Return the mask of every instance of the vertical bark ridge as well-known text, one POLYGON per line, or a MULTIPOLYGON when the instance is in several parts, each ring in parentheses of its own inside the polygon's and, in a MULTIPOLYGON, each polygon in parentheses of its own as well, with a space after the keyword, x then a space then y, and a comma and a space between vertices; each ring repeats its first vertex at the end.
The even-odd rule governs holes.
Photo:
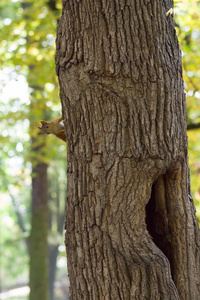
POLYGON ((99 1, 85 0, 79 1, 63 0, 63 12, 58 28, 56 62, 59 78, 68 145, 68 187, 66 227, 66 243, 71 285, 71 299, 143 299, 188 299, 198 299, 197 283, 198 266, 195 270, 195 263, 199 262, 199 247, 192 243, 186 247, 183 242, 194 239, 194 234, 199 244, 199 238, 192 205, 188 201, 188 173, 177 162, 187 165, 187 148, 185 102, 181 69, 181 57, 171 15, 167 17, 166 13, 172 5, 172 1, 133 1, 105 0, 99 1), (171 171, 177 163, 177 170, 171 171), (193 257, 188 258, 190 250, 193 257), (181 236, 181 228, 185 232, 181 236))
MULTIPOLYGON (((144 165, 139 163, 133 167, 129 158, 123 159, 115 158, 112 168, 107 172, 102 168, 99 155, 93 155, 99 158, 93 158, 87 185, 88 195, 79 195, 79 201, 74 207, 71 191, 75 190, 74 185, 74 178, 69 177, 69 196, 67 210, 69 214, 66 221, 66 235, 67 247, 70 240, 70 247, 68 247, 68 257, 72 259, 72 263, 69 267, 69 271, 71 275, 72 285, 74 280, 79 288, 71 291, 71 295, 72 299, 98 299, 101 289, 102 299, 161 299, 179 299, 173 282, 171 277, 169 264, 162 252, 153 243, 146 229, 145 218, 145 206, 149 199, 151 190, 150 181, 147 181, 144 172, 144 165), (143 286, 139 282, 144 282, 147 275, 151 280, 143 286), (76 221, 72 229, 71 219, 69 215, 76 221), (162 269, 165 273, 165 280, 160 270, 162 269), (141 177, 145 183, 141 187, 141 177), (153 282, 157 287, 151 289, 153 282), (105 186, 105 190, 98 187, 105 186), (90 281, 95 281, 92 285, 90 281)), ((74 168, 74 176, 82 181, 84 167, 79 174, 79 164, 71 158, 68 173, 74 168)), ((151 173, 145 169, 148 175, 151 173)))
POLYGON ((62 17, 67 26, 58 26, 58 36, 62 35, 63 39, 57 39, 57 67, 61 67, 61 73, 72 66, 83 61, 82 70, 87 74, 94 74, 96 83, 101 83, 102 78, 98 75, 102 74, 110 76, 110 83, 105 79, 107 87, 112 91, 114 83, 121 85, 120 89, 115 87, 115 92, 131 106, 136 106, 137 110, 134 115, 135 123, 141 125, 141 132, 136 134, 139 141, 143 140, 144 145, 140 149, 144 147, 149 150, 151 155, 156 155, 165 140, 166 148, 173 152, 170 145, 174 145, 175 154, 179 154, 179 149, 176 145, 177 137, 182 140, 178 144, 185 144, 186 138, 185 132, 186 124, 185 110, 174 111, 174 106, 180 103, 179 108, 183 107, 185 100, 183 93, 183 81, 179 80, 181 72, 181 56, 171 19, 166 17, 166 10, 159 0, 154 5, 149 2, 142 3, 135 1, 129 3, 114 1, 99 1, 93 5, 88 1, 77 2, 73 1, 68 1, 63 3, 67 8, 64 12, 62 17), (132 93, 124 96, 123 88, 126 77, 128 83, 132 85, 132 93), (151 143, 152 136, 158 137, 157 143, 151 143), (177 121, 184 120, 180 127, 176 126, 177 121), (64 54, 69 50, 72 56, 64 54), (71 20, 73 13, 75 19, 71 20), (63 64, 63 54, 65 63, 63 64))
MULTIPOLYGON (((111 254, 107 254, 108 248, 115 259, 119 256, 118 260, 121 265, 121 260, 126 261, 129 285, 131 291, 129 296, 141 299, 159 299, 159 294, 168 299, 178 299, 176 289, 170 275, 169 265, 162 253, 152 242, 146 230, 145 217, 145 206, 150 198, 151 190, 151 184, 159 172, 162 172, 163 165, 162 160, 158 162, 153 162, 149 159, 140 163, 132 158, 128 151, 132 146, 128 143, 127 132, 128 121, 126 108, 121 99, 113 99, 113 94, 98 85, 92 85, 92 88, 88 88, 84 96, 84 101, 77 102, 76 106, 69 109, 66 115, 70 120, 67 133, 70 137, 72 130, 74 136, 78 136, 77 141, 73 144, 73 148, 69 148, 68 157, 70 164, 68 171, 68 191, 69 197, 67 210, 69 215, 74 217, 75 221, 74 236, 75 243, 68 252, 69 257, 76 257, 76 264, 84 268, 84 263, 91 268, 88 276, 79 274, 80 294, 73 295, 74 299, 93 299, 100 293, 99 289, 103 290, 102 299, 125 299, 118 292, 118 285, 122 284, 117 275, 116 279, 110 272, 115 272, 115 267, 113 262, 112 267, 108 264, 111 254), (135 292, 134 287, 140 284, 141 277, 134 278, 138 272, 147 275, 152 272, 151 277, 156 282, 162 281, 161 287, 151 293, 148 288, 148 295, 141 287, 135 292), (85 292, 85 288, 89 288, 92 278, 97 278, 98 286, 94 290, 85 292), (99 239, 104 241, 105 247, 99 251, 95 246, 99 239), (167 277, 164 281, 160 278, 159 269, 164 267, 167 277), (85 123, 84 113, 86 108, 91 123, 85 123), (84 127, 88 126, 87 130, 88 134, 81 134, 81 123, 84 127), (103 260, 99 266, 96 260, 95 253, 99 253, 98 261, 103 260), (146 264, 150 265, 147 271, 146 264), (88 176, 83 175, 87 171, 88 176), (83 194, 83 182, 85 186, 83 194), (88 163, 85 165, 85 158, 88 163), (147 251, 153 248, 152 252, 147 251), (104 267, 102 272, 102 263, 104 267), (173 286, 172 292, 170 287, 173 286)), ((72 220, 68 216, 66 224, 67 233, 66 240, 73 236, 68 221, 72 220)), ((72 280, 78 276, 75 264, 70 271, 72 280)), ((120 266, 116 265, 120 272, 120 266)))
MULTIPOLYGON (((180 119, 186 116, 182 108, 182 103, 178 104, 175 103, 183 101, 184 95, 181 101, 172 100, 171 96, 166 96, 164 101, 161 101, 165 94, 168 95, 170 91, 161 84, 151 84, 151 91, 145 91, 144 96, 138 97, 137 89, 137 85, 131 87, 125 91, 122 85, 129 85, 128 80, 119 79, 116 81, 111 79, 104 82, 85 74, 84 82, 80 85, 80 78, 75 78, 72 87, 68 86, 72 74, 74 70, 72 67, 67 74, 60 74, 66 84, 62 87, 72 99, 72 107, 69 107, 66 117, 68 123, 68 129, 71 122, 70 112, 77 115, 81 125, 81 129, 75 124, 71 134, 76 130, 76 134, 73 136, 78 136, 80 132, 86 130, 83 127, 88 120, 94 118, 92 122, 90 120, 90 132, 91 138, 98 139, 100 134, 107 131, 110 127, 109 133, 104 142, 99 143, 99 147, 105 147, 109 148, 110 146, 120 148, 121 154, 136 157, 142 157, 155 156, 165 158, 167 152, 174 159, 177 157, 185 155, 185 149, 187 145, 187 138, 184 129, 185 123, 180 119)), ((168 84, 173 88, 173 81, 168 84)), ((72 135, 67 137, 71 139, 72 135)))
MULTIPOLYGON (((165 152, 165 160, 157 157, 155 161, 151 159, 151 152, 146 153, 146 158, 140 161, 134 157, 135 144, 133 142, 139 128, 146 130, 142 136, 150 131, 140 125, 146 122, 145 116, 149 113, 144 113, 142 121, 138 119, 140 126, 131 128, 128 114, 129 107, 124 99, 110 89, 110 85, 97 84, 93 81, 73 104, 66 110, 67 129, 67 141, 72 136, 73 142, 68 148, 68 158, 71 165, 68 170, 68 192, 69 196, 67 209, 68 213, 66 225, 67 232, 66 240, 74 236, 74 244, 69 246, 68 255, 74 263, 69 270, 72 282, 76 278, 76 283, 80 288, 73 299, 95 299, 102 289, 102 299, 126 299, 119 294, 118 287, 121 283, 119 278, 110 274, 113 270, 108 263, 110 256, 101 249, 102 252, 97 259, 103 261, 98 266, 96 254, 99 250, 95 246, 99 239, 105 244, 105 251, 111 250, 113 257, 119 256, 119 261, 123 258, 127 265, 130 294, 130 299, 160 299, 158 295, 162 295, 163 299, 179 299, 177 291, 170 274, 170 265, 161 251, 152 241, 146 229, 145 216, 145 207, 151 195, 151 187, 158 175, 163 173, 172 161, 174 152, 165 152), (146 291, 141 288, 134 290, 136 286, 140 286, 140 281, 143 277, 133 277, 142 272, 146 276, 151 275, 151 279, 157 287, 151 293, 151 286, 146 291), (71 217, 75 218, 75 224, 72 233, 68 219, 71 223, 71 217), (163 279, 159 270, 164 268, 167 276, 163 279), (93 289, 86 291, 91 285, 92 278, 96 278, 93 289), (76 266, 82 267, 83 273, 76 270, 76 266), (90 273, 84 275, 85 269, 90 273), (108 295, 103 291, 108 289, 108 295), (118 285, 112 283, 117 281, 118 285), (100 280, 103 276, 104 280, 100 280)), ((150 148, 150 135, 145 139, 138 140, 140 154, 146 149, 150 148)), ((180 281, 184 281, 182 276, 180 281)))
MULTIPOLYGON (((171 166, 164 175, 161 175, 154 184, 150 201, 147 207, 147 227, 156 244, 168 258, 170 263, 173 279, 179 291, 180 299, 194 299, 198 293, 198 287, 199 281, 198 277, 199 271, 199 265, 194 263, 191 257, 194 258, 196 253, 197 245, 195 239, 195 232, 196 224, 193 228, 194 221, 191 216, 194 215, 194 208, 193 204, 189 199, 187 188, 187 183, 183 183, 187 177, 187 171, 182 160, 171 166), (194 281, 189 279, 195 274, 194 281), (152 221, 151 216, 155 216, 152 221), (191 243, 187 243, 190 239, 191 243)), ((198 260, 198 255, 196 259, 198 260)))

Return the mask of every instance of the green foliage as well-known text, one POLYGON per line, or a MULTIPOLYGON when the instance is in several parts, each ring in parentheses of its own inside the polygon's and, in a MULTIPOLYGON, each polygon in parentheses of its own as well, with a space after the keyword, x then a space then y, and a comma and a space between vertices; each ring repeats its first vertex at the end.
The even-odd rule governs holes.
MULTIPOLYGON (((0 29, 3 34, 0 44, 1 65, 0 66, 4 73, 9 72, 8 77, 12 78, 12 84, 15 80, 16 88, 20 78, 25 77, 28 83, 27 91, 23 101, 13 94, 13 99, 5 99, 1 105, 0 120, 8 132, 6 139, 0 139, 0 143, 11 142, 15 142, 12 148, 13 149, 19 139, 15 132, 13 132, 13 128, 16 128, 16 122, 22 122, 18 129, 21 133, 28 134, 34 139, 34 147, 43 144, 37 149, 37 153, 31 153, 32 161, 33 162, 35 154, 36 160, 41 159, 50 162, 53 158, 55 154, 57 145, 62 145, 62 142, 58 141, 45 149, 43 141, 45 138, 38 135, 38 120, 43 119, 49 120, 61 116, 61 110, 59 102, 57 77, 55 73, 55 65, 54 61, 55 49, 55 36, 58 19, 60 15, 61 1, 51 1, 50 3, 43 1, 36 2, 31 0, 25 2, 15 1, 5 1, 0 4, 0 10, 2 17, 2 22, 0 22, 0 29), (22 124, 25 119, 26 124, 22 124), (28 119, 30 124, 27 123, 28 119), (11 138, 13 134, 14 138, 11 138)), ((25 149, 22 154, 23 159, 25 153, 30 153, 30 144, 24 141, 23 145, 25 149)), ((65 156, 61 150, 60 156, 65 156)), ((27 160, 31 159, 28 154, 27 160)))
MULTIPOLYGON (((15 284, 18 279, 26 281, 28 274, 28 259, 27 250, 24 243, 24 239, 28 234, 28 227, 27 230, 27 234, 25 237, 24 235, 19 228, 19 227, 13 207, 11 198, 9 194, 0 194, 1 199, 0 212, 1 217, 0 222, 0 253, 1 275, 1 287, 8 287, 15 284)), ((26 204, 25 201, 20 203, 20 198, 17 196, 17 188, 15 188, 15 197, 16 201, 20 204, 19 208, 24 219, 25 224, 27 220, 26 204)), ((24 196, 24 201, 26 197, 27 191, 23 190, 24 196)))
POLYGON ((200 112, 199 108, 200 100, 200 92, 199 94, 200 86, 200 57, 199 46, 200 34, 199 29, 200 23, 199 19, 200 15, 200 3, 197 1, 182 1, 180 2, 176 2, 175 15, 177 27, 176 28, 182 52, 183 69, 183 73, 185 85, 185 88, 187 95, 188 123, 196 123, 200 122, 200 112))
MULTIPOLYGON (((188 124, 196 124, 200 123, 200 53, 199 49, 200 33, 199 29, 200 23, 200 2, 192 0, 184 0, 182 1, 175 1, 175 16, 176 28, 182 53, 183 69, 183 74, 187 99, 186 105, 187 103, 188 124)), ((191 183, 192 193, 197 211, 197 217, 200 224, 200 153, 200 130, 192 130, 188 131, 189 145, 189 160, 191 175, 191 183)))
POLYGON ((4 198, 6 193, 16 199, 26 230, 22 234, 12 201, 7 201, 7 205, 0 206, 2 214, 6 214, 6 220, 12 220, 12 231, 5 221, 3 225, 4 233, 1 237, 1 246, 5 249, 6 255, 1 254, 5 259, 1 265, 2 273, 7 280, 1 284, 15 284, 21 279, 20 274, 27 280, 28 276, 28 256, 25 241, 30 232, 31 173, 34 165, 40 162, 51 164, 53 160, 55 169, 59 166, 64 169, 66 158, 66 145, 53 136, 40 135, 38 127, 40 119, 50 120, 61 116, 61 110, 58 93, 58 83, 55 68, 54 58, 55 52, 55 38, 57 22, 61 12, 61 0, 39 1, 28 0, 24 2, 15 0, 6 0, 0 2, 0 28, 1 32, 0 47, 0 82, 2 86, 0 109, 0 128, 2 135, 0 135, 0 172, 1 176, 0 183, 0 192, 4 198))

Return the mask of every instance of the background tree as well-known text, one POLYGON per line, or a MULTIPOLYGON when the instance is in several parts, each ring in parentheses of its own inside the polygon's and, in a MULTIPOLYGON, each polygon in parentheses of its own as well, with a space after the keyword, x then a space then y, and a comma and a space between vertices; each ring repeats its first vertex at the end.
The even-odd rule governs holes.
POLYGON ((167 13, 173 6, 172 1, 132 1, 128 3, 114 1, 98 2, 84 0, 80 2, 63 1, 63 13, 58 27, 56 60, 64 118, 67 130, 68 152, 68 193, 66 213, 66 240, 71 299, 199 299, 199 231, 192 199, 190 193, 187 153, 186 112, 182 73, 181 55, 174 27, 173 15, 167 13))

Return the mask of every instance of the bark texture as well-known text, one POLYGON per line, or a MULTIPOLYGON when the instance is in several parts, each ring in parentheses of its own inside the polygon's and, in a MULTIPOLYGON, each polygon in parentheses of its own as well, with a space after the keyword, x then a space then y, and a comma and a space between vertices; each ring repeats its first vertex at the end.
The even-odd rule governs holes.
POLYGON ((124 299, 199 299, 199 282, 200 263, 199 259, 200 241, 194 206, 190 194, 187 154, 186 118, 185 99, 182 75, 181 55, 174 27, 173 16, 165 14, 173 5, 172 1, 126 0, 81 0, 64 0, 62 16, 58 25, 56 63, 68 144, 68 192, 66 214, 66 243, 70 284, 70 300, 87 299, 124 299))

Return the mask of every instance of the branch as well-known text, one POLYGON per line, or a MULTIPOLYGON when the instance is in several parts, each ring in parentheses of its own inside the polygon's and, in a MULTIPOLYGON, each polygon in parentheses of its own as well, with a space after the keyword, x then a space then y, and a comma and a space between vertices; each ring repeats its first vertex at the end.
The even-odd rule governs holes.
POLYGON ((196 123, 198 124, 188 124, 187 126, 187 130, 199 129, 200 127, 200 123, 196 123))
POLYGON ((47 3, 47 4, 52 11, 54 11, 58 10, 56 6, 56 0, 49 0, 47 3))

